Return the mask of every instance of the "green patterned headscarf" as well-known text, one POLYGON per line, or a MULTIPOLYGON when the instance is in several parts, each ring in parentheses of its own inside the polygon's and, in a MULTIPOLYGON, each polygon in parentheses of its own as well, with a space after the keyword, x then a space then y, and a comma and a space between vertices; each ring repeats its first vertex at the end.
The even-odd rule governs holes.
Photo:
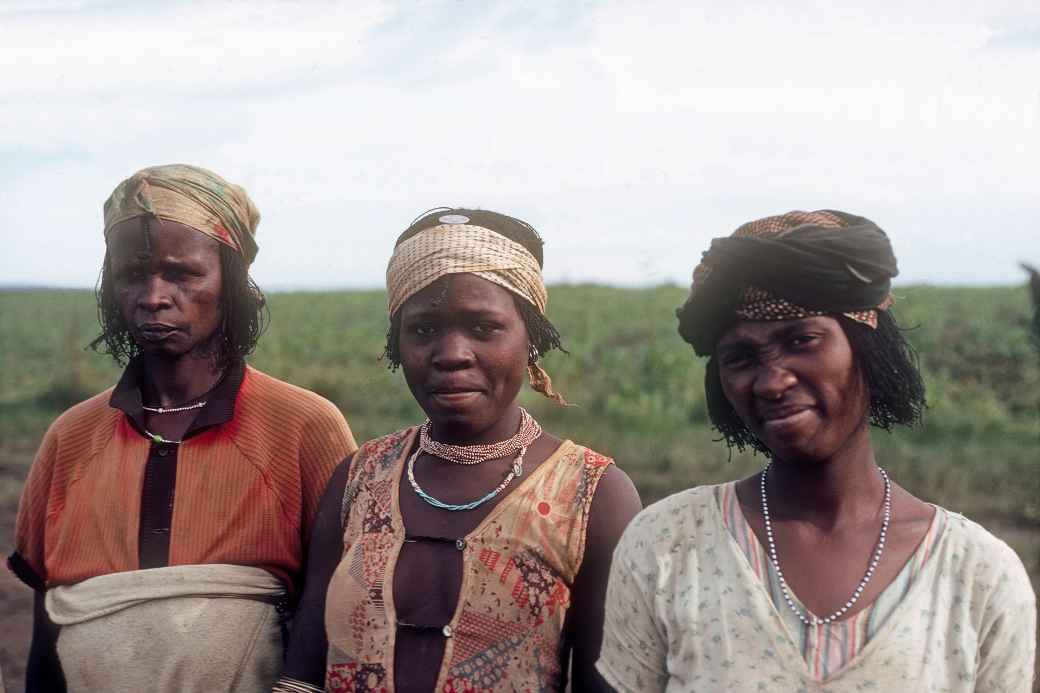
POLYGON ((104 205, 104 230, 106 241, 112 228, 123 221, 142 216, 173 221, 186 225, 228 246, 243 255, 248 265, 252 263, 258 250, 254 236, 261 216, 244 189, 203 168, 181 164, 172 164, 142 169, 118 185, 104 205))

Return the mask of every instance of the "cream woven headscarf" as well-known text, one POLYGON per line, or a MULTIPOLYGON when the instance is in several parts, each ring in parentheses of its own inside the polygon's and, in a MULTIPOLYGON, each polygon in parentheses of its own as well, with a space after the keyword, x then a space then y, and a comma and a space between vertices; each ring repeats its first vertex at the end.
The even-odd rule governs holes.
MULTIPOLYGON (((408 299, 440 278, 448 274, 471 273, 496 284, 525 299, 544 315, 548 297, 538 260, 523 246, 485 227, 464 223, 444 223, 423 230, 399 244, 390 259, 386 275, 389 313, 392 318, 408 299)), ((538 363, 532 360, 528 366, 529 381, 533 389, 562 404, 567 404, 561 395, 553 391, 550 377, 538 363)))
POLYGON ((203 168, 181 164, 172 164, 142 169, 118 185, 104 204, 104 232, 107 243, 110 230, 122 221, 141 216, 170 220, 186 225, 230 247, 243 255, 248 265, 253 262, 258 249, 254 236, 261 216, 244 189, 203 168))

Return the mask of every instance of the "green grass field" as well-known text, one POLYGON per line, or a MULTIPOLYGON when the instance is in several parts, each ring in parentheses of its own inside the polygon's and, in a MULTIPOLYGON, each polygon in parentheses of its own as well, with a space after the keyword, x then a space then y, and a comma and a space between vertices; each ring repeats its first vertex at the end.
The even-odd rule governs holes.
MULTIPOLYGON (((930 407, 922 429, 875 435, 881 461, 900 482, 922 497, 978 517, 1035 528, 1040 522, 1040 358, 1030 341, 1028 296, 1023 288, 982 289, 915 287, 898 290, 897 316, 920 353, 928 384, 930 407)), ((551 353, 545 363, 560 391, 577 406, 561 408, 525 390, 524 403, 553 433, 573 438, 614 456, 636 481, 646 501, 687 486, 741 475, 761 464, 761 457, 730 455, 708 428, 702 388, 703 362, 677 337, 673 310, 683 299, 683 290, 673 287, 634 290, 589 286, 564 286, 553 289, 549 314, 563 334, 570 355, 551 353)), ((271 324, 251 362, 260 369, 323 394, 342 408, 360 441, 421 420, 400 373, 390 373, 379 360, 386 328, 383 292, 278 293, 270 297, 271 324)), ((113 383, 119 371, 108 358, 83 348, 97 332, 93 298, 89 292, 0 292, 2 388, 0 396, 0 463, 5 482, 20 481, 46 425, 65 407, 113 383)))
MULTIPOLYGON (((922 428, 874 435, 880 461, 899 483, 921 497, 977 519, 1011 544, 1019 553, 1040 589, 1040 356, 1030 340, 1030 302, 1025 288, 911 288, 898 289, 896 314, 920 353, 931 403, 922 428)), ((556 386, 575 406, 562 408, 525 389, 523 402, 547 429, 615 457, 636 483, 646 503, 688 486, 740 477, 763 465, 762 457, 727 453, 708 426, 702 383, 703 362, 677 337, 674 310, 686 293, 680 288, 620 289, 592 286, 553 287, 549 314, 562 333, 570 355, 551 353, 545 362, 556 386)), ((0 383, 0 538, 8 552, 18 494, 45 427, 65 408, 113 384, 120 371, 109 358, 84 349, 98 329, 91 292, 0 292, 0 383)), ((422 420, 400 373, 391 373, 379 360, 387 324, 383 291, 274 294, 270 298, 271 324, 251 362, 266 372, 321 393, 341 407, 360 441, 422 420)), ((0 657, 10 685, 19 679, 27 634, 28 591, 9 583, 5 612, 21 614, 22 642, 0 642, 0 657)))

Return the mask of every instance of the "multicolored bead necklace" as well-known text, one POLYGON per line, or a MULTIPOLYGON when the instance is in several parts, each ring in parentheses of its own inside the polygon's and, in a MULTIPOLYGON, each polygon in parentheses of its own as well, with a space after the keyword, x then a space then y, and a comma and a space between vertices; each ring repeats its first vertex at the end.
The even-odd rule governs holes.
POLYGON ((491 444, 466 446, 447 444, 432 440, 429 436, 431 423, 428 419, 420 428, 419 444, 409 459, 407 466, 407 479, 418 497, 431 506, 448 511, 462 511, 474 509, 496 497, 516 478, 521 477, 523 470, 523 459, 529 445, 542 434, 542 428, 524 409, 520 407, 521 420, 518 432, 509 439, 491 444), (415 477, 414 470, 415 462, 423 451, 448 462, 465 465, 476 465, 488 460, 500 458, 515 453, 515 457, 510 470, 500 484, 494 489, 480 498, 466 503, 458 504, 447 503, 435 498, 422 489, 415 477))
POLYGON ((147 438, 149 438, 154 444, 172 444, 177 445, 181 444, 184 440, 169 440, 158 434, 149 431, 145 428, 144 432, 147 438))

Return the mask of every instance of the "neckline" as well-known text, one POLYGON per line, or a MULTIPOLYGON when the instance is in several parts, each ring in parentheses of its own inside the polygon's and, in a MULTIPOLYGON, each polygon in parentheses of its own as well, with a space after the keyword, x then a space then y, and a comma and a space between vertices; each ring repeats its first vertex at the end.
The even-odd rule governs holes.
MULTIPOLYGON (((510 497, 521 492, 543 475, 547 469, 575 445, 570 439, 564 439, 551 454, 530 473, 525 475, 515 487, 506 490, 484 518, 468 533, 458 539, 468 540, 480 535, 495 518, 504 511, 504 505, 510 497)), ((397 459, 393 480, 391 512, 395 528, 399 529, 402 539, 406 534, 406 529, 400 507, 401 485, 408 457, 417 443, 419 426, 415 426, 408 434, 397 459)))
MULTIPOLYGON (((225 371, 211 389, 198 397, 206 397, 205 406, 199 408, 181 438, 185 442, 213 426, 224 424, 234 419, 235 408, 251 367, 242 359, 236 359, 225 371)), ((122 412, 126 421, 146 440, 151 441, 151 437, 146 435, 145 414, 142 403, 142 387, 141 383, 143 363, 139 357, 135 357, 128 364, 109 397, 109 406, 122 412)))
MULTIPOLYGON (((389 598, 383 599, 388 622, 395 625, 397 618, 393 587, 397 566, 407 533, 400 507, 401 482, 408 455, 417 444, 418 426, 414 426, 408 433, 395 463, 396 468, 392 478, 390 517, 395 536, 395 540, 388 557, 384 585, 389 585, 389 598)), ((460 539, 468 543, 472 538, 480 536, 489 524, 506 509, 506 502, 514 495, 522 492, 542 476, 567 452, 577 446, 569 439, 564 439, 554 451, 516 486, 503 495, 499 501, 477 525, 460 539)), ((450 619, 445 627, 456 629, 462 613, 465 592, 469 581, 470 571, 466 569, 465 558, 463 553, 463 567, 458 599, 450 619)), ((442 689, 454 643, 445 644, 437 676, 436 690, 442 689)), ((392 632, 387 655, 390 666, 389 678, 391 685, 395 685, 393 672, 397 643, 396 627, 391 626, 392 632)))
MULTIPOLYGON (((939 534, 935 539, 933 548, 907 592, 867 643, 840 669, 827 678, 818 679, 813 675, 767 586, 755 573, 745 554, 725 524, 718 498, 713 487, 708 487, 711 491, 711 511, 716 531, 724 535, 730 552, 736 555, 738 563, 746 578, 755 584, 759 598, 765 601, 772 613, 785 642, 798 662, 798 674, 819 685, 830 684, 840 679, 879 646, 877 642, 883 642, 890 631, 896 628, 908 611, 906 604, 912 601, 934 571, 947 536, 948 523, 944 523, 939 534)), ((893 582, 889 582, 862 610, 835 623, 843 623, 865 610, 873 608, 880 596, 893 582)), ((927 537, 934 527, 943 508, 929 503, 934 509, 932 519, 922 541, 927 537)), ((733 492, 735 502, 744 522, 748 522, 734 487, 733 492)), ((900 569, 898 576, 915 555, 919 547, 920 542, 900 569)), ((764 550, 756 533, 751 531, 757 550, 764 550)), ((735 480, 717 486, 736 485, 735 480)), ((798 602, 802 603, 792 588, 791 593, 798 602)))

